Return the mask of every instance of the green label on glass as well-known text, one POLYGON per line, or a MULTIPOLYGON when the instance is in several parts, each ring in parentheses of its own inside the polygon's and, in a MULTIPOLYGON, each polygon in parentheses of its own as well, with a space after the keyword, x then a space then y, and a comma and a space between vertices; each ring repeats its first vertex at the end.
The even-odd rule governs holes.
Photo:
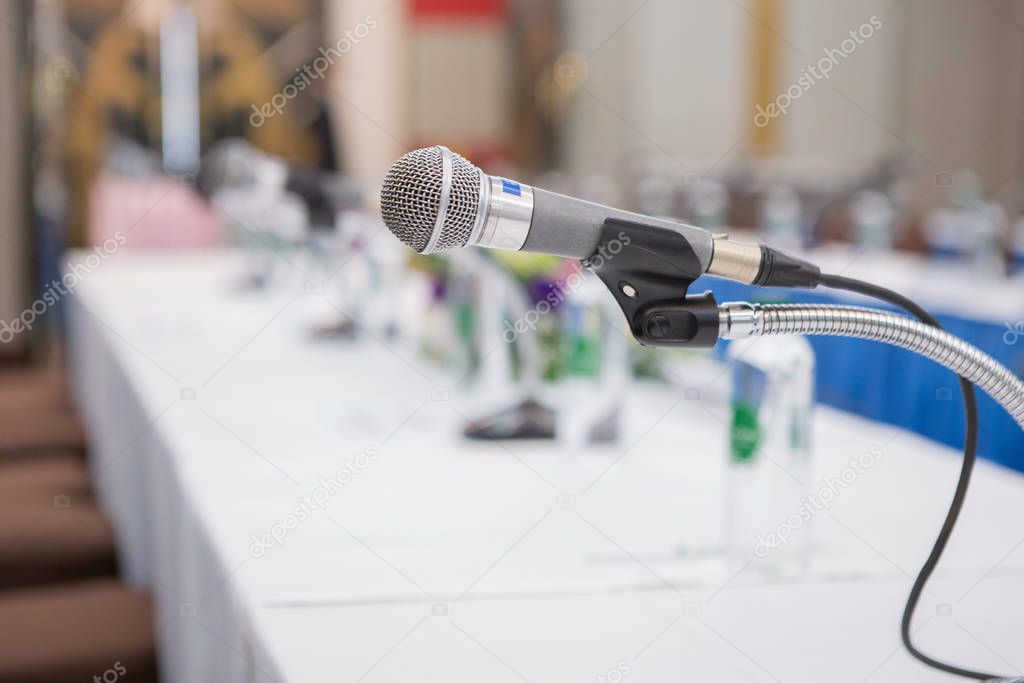
POLYGON ((567 375, 579 377, 599 377, 601 366, 601 349, 600 342, 585 335, 570 335, 566 341, 567 345, 565 367, 565 371, 567 375))
POLYGON ((762 433, 758 417, 758 409, 756 405, 740 401, 732 401, 732 420, 730 428, 730 454, 733 462, 753 462, 761 441, 762 433))

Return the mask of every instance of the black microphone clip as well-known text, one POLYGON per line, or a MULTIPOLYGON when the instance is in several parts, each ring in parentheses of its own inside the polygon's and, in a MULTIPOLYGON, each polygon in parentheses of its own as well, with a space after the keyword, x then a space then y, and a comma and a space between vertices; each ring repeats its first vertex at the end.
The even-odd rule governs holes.
POLYGON ((719 337, 719 315, 717 303, 711 291, 696 295, 688 295, 688 287, 705 272, 693 248, 683 235, 641 222, 609 218, 603 223, 600 241, 593 255, 582 261, 582 265, 595 273, 612 293, 626 317, 633 335, 637 341, 646 346, 707 348, 713 347, 719 337))

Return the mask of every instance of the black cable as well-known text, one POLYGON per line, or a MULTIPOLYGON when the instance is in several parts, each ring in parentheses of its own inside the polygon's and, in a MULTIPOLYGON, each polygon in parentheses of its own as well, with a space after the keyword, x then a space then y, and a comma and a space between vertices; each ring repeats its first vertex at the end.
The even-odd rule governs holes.
MULTIPOLYGON (((901 636, 903 644, 910 654, 925 664, 945 672, 979 680, 999 679, 999 676, 962 668, 936 660, 920 651, 912 642, 910 629, 913 615, 926 584, 939 562, 951 535, 965 500, 976 457, 978 433, 978 418, 976 398, 973 384, 963 377, 959 377, 965 408, 966 427, 963 461, 956 489, 944 522, 928 557, 914 581, 906 602, 901 622, 901 636)), ((925 323, 941 329, 941 325, 934 317, 913 301, 897 293, 882 287, 854 279, 837 275, 821 274, 820 284, 829 288, 850 291, 885 301, 906 310, 925 323)))

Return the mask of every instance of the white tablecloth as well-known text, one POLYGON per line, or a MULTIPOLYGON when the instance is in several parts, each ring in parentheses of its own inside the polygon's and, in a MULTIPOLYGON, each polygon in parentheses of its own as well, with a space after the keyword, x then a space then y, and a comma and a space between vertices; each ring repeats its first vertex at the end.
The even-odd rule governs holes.
MULTIPOLYGON (((728 375, 704 362, 680 366, 702 398, 686 401, 681 389, 641 385, 629 394, 622 442, 571 459, 550 444, 466 444, 457 431, 481 405, 453 374, 427 362, 406 344, 365 337, 357 343, 313 341, 309 324, 332 310, 317 287, 305 287, 301 274, 269 296, 233 288, 239 266, 231 253, 147 254, 124 251, 87 277, 69 305, 74 390, 93 440, 92 465, 100 496, 116 527, 125 574, 157 595, 162 666, 169 681, 328 680, 493 680, 505 675, 532 680, 605 677, 621 661, 634 663, 637 680, 661 680, 678 673, 712 672, 758 680, 763 668, 787 682, 835 677, 827 664, 882 662, 897 642, 896 628, 904 594, 937 531, 955 483, 960 454, 899 430, 824 409, 816 415, 814 472, 804 484, 815 489, 859 455, 877 447, 883 456, 814 520, 814 560, 802 577, 774 576, 753 556, 746 562, 722 556, 728 375), (339 487, 338 469, 361 454, 377 454, 339 487), (682 620, 641 658, 635 651, 677 615, 682 620), (259 538, 288 526, 280 541, 260 545, 259 538), (403 641, 402 634, 436 611, 403 641), (305 496, 324 499, 313 509, 305 496)), ((951 588, 935 588, 922 602, 922 640, 979 665, 1006 671, 1020 652, 1007 633, 1021 633, 1022 617, 1010 608, 1024 587, 1024 478, 980 462, 967 507, 939 574, 951 588)), ((911 680, 936 680, 899 650, 888 664, 911 680)), ((807 488, 795 484, 781 495, 796 509, 807 488)), ((855 667, 839 677, 860 681, 855 667)))
MULTIPOLYGON (((691 589, 680 595, 668 590, 578 596, 464 602, 436 612, 415 603, 311 609, 267 608, 256 611, 255 652, 274 654, 255 658, 256 680, 341 681, 488 681, 518 683, 525 681, 755 681, 765 683, 799 681, 963 681, 925 668, 903 652, 895 626, 906 591, 905 581, 759 586, 725 590, 691 589)), ((914 640, 929 652, 993 672, 1021 671, 1020 620, 1007 606, 1024 599, 1020 580, 991 577, 963 601, 940 611, 932 601, 922 607, 914 640)), ((971 587, 967 581, 938 581, 932 589, 938 594, 958 597, 971 587)))

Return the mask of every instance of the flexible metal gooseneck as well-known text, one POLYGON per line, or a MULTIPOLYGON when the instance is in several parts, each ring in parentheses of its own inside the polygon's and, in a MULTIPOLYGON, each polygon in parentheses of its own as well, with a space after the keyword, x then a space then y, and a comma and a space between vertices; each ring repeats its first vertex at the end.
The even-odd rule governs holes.
POLYGON ((818 335, 851 337, 879 341, 907 349, 933 360, 975 384, 991 396, 1024 428, 1024 382, 999 362, 976 347, 942 330, 894 313, 874 309, 839 305, 757 304, 742 303, 724 303, 720 307, 720 337, 730 339, 775 335, 818 335))

